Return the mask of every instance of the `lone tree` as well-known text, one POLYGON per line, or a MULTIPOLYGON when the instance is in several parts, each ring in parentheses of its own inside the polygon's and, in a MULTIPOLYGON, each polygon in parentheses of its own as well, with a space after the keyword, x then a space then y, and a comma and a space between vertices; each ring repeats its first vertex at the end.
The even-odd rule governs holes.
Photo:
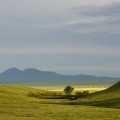
POLYGON ((74 88, 70 86, 66 86, 64 90, 65 94, 70 95, 74 89, 74 88))

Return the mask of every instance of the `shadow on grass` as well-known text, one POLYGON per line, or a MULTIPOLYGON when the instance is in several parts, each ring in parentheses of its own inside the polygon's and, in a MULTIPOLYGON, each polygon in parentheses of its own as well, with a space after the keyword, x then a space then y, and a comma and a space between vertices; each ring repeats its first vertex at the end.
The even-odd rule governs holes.
POLYGON ((120 97, 117 98, 111 99, 102 100, 92 101, 81 102, 83 101, 70 102, 66 103, 63 104, 70 105, 80 105, 93 106, 101 107, 112 108, 119 108, 120 110, 120 97))
POLYGON ((56 101, 57 102, 53 101, 52 102, 50 101, 44 102, 40 102, 40 104, 52 104, 67 105, 77 105, 92 106, 100 107, 111 108, 116 108, 120 109, 120 97, 112 99, 101 100, 93 101, 84 101, 86 102, 82 101, 77 101, 79 100, 75 101, 76 100, 72 101, 62 101, 64 102, 60 101, 62 102, 58 102, 56 101))

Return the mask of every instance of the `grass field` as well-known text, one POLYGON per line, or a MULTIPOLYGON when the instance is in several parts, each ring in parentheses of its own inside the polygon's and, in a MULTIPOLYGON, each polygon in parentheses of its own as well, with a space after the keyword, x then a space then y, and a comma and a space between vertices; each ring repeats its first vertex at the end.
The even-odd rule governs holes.
MULTIPOLYGON (((86 91, 86 90, 90 92, 90 93, 103 90, 107 89, 109 86, 79 86, 81 87, 77 86, 73 86, 74 88, 73 94, 74 93, 78 91, 86 91)), ((32 88, 45 90, 50 91, 57 92, 61 92, 62 93, 65 87, 66 86, 56 86, 58 87, 54 86, 56 87, 52 86, 53 87, 48 86, 44 87, 34 86, 29 86, 32 88)))
POLYGON ((0 120, 119 120, 120 118, 120 109, 116 107, 113 107, 109 108, 105 106, 99 107, 99 104, 98 106, 89 104, 85 104, 91 101, 95 103, 95 101, 100 99, 103 100, 107 99, 107 95, 109 100, 110 99, 111 99, 119 97, 120 92, 119 89, 115 96, 115 91, 110 94, 109 92, 108 92, 98 93, 96 96, 94 92, 90 97, 79 99, 76 101, 72 101, 74 103, 80 103, 75 105, 72 105, 68 103, 72 102, 68 100, 52 99, 40 99, 36 98, 28 97, 28 92, 32 91, 33 92, 39 92, 43 93, 50 92, 52 91, 41 90, 39 89, 24 87, 18 86, 14 86, 8 85, 10 86, 2 85, 0 87, 0 120))

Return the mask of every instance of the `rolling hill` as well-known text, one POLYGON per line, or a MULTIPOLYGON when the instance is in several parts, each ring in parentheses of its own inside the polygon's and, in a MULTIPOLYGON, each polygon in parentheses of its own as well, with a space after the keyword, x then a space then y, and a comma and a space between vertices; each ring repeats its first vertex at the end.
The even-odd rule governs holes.
POLYGON ((104 85, 108 84, 110 85, 120 80, 120 78, 106 77, 98 77, 90 75, 78 74, 80 75, 65 75, 59 74, 55 72, 47 71, 42 71, 35 69, 32 68, 23 70, 23 71, 16 68, 13 68, 9 69, 1 73, 0 74, 0 83, 21 83, 25 84, 26 81, 26 83, 30 82, 37 82, 35 83, 39 82, 41 86, 42 85, 71 85, 69 84, 73 85, 77 85, 81 84, 82 85, 87 84, 91 85, 96 84, 101 84, 103 83, 104 85))
POLYGON ((71 104, 78 104, 89 105, 94 106, 105 107, 116 108, 120 108, 120 81, 118 82, 112 86, 108 88, 105 90, 93 93, 88 96, 84 98, 79 99, 77 102, 71 104))
MULTIPOLYGON (((71 120, 69 119, 76 120, 80 120, 78 119, 85 120, 99 120, 97 119, 106 120, 119 120, 120 118, 120 114, 119 116, 120 110, 115 108, 110 108, 100 107, 93 105, 81 104, 83 105, 65 105, 63 104, 64 100, 58 100, 51 99, 53 100, 47 99, 40 99, 29 97, 27 96, 28 92, 32 91, 33 92, 38 92, 43 93, 47 91, 38 89, 40 90, 31 88, 19 86, 7 85, 0 85, 0 120, 42 120, 59 120, 57 119, 64 120, 71 120), (61 104, 56 104, 57 101, 61 104), (51 102, 52 100, 52 104, 48 104, 51 102)), ((67 99, 66 103, 68 101, 67 99)))

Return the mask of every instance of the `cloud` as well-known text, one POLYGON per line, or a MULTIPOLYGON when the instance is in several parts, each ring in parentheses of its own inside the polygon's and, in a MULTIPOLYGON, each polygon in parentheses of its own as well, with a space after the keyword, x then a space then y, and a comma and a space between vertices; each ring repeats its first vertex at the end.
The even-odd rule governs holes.
POLYGON ((67 18, 65 22, 61 23, 51 24, 41 25, 37 25, 38 28, 46 28, 65 29, 73 32, 74 33, 88 34, 95 33, 101 33, 116 34, 120 34, 120 2, 111 2, 111 3, 104 5, 99 5, 101 6, 95 5, 89 5, 77 7, 72 8, 68 18, 67 18))
POLYGON ((51 47, 41 48, 43 47, 39 48, 0 48, 0 55, 23 55, 38 54, 64 54, 62 55, 67 54, 67 55, 69 54, 74 55, 72 54, 81 55, 87 55, 85 56, 89 55, 102 56, 107 56, 105 57, 112 56, 120 56, 120 49, 118 48, 115 49, 115 48, 98 47, 88 46, 84 47, 80 46, 81 47, 51 47))
POLYGON ((90 5, 86 6, 76 7, 72 9, 74 15, 75 14, 78 16, 88 16, 86 17, 90 16, 94 16, 92 17, 97 16, 111 16, 109 17, 114 16, 120 16, 120 2, 112 2, 108 4, 103 6, 96 6, 90 5))
MULTIPOLYGON (((31 1, 33 0, 28 0, 22 1, 24 0, 18 1, 14 0, 10 1, 8 0, 4 0, 6 1, 0 1, 0 16, 1 20, 0 21, 1 31, 6 28, 14 26, 16 27, 16 29, 12 29, 15 33, 17 28, 19 33, 23 31, 24 30, 19 29, 22 25, 22 28, 27 29, 24 27, 30 27, 28 28, 34 30, 34 28, 45 29, 58 29, 65 30, 63 29, 70 31, 74 33, 80 33, 84 34, 93 33, 105 33, 116 34, 120 34, 120 27, 119 29, 120 23, 120 2, 111 2, 114 1, 120 1, 118 0, 106 0, 102 1, 94 0, 88 1, 90 0, 75 0, 77 1, 69 0, 59 1, 53 0, 49 3, 51 4, 45 4, 50 1, 46 0, 45 1, 39 0, 31 1)), ((5 29, 8 30, 10 29, 5 29)))
POLYGON ((80 7, 76 7, 72 9, 72 15, 71 22, 67 22, 70 23, 69 26, 71 29, 72 31, 72 28, 74 32, 79 33, 105 33, 116 34, 120 34, 120 2, 111 2, 113 3, 102 6, 90 6, 92 5, 80 7), (73 23, 77 23, 76 24, 72 24, 73 23), (72 22, 73 21, 75 22, 72 22))

